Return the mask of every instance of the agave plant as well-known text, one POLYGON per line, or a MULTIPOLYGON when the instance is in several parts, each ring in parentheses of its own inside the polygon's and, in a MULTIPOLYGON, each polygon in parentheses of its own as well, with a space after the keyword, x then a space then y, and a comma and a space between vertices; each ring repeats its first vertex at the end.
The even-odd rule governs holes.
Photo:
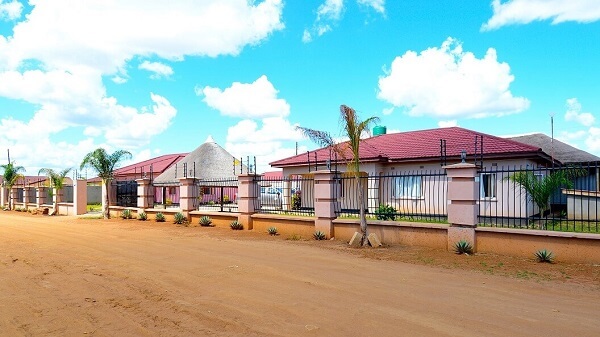
POLYGON ((459 240, 461 241, 456 242, 454 248, 456 254, 464 254, 469 255, 473 253, 473 247, 468 241, 464 240, 459 240))
POLYGON ((132 217, 131 211, 128 209, 126 209, 121 212, 121 218, 124 219, 131 219, 132 217))
POLYGON ((177 224, 185 224, 187 221, 187 219, 183 213, 179 212, 177 212, 174 216, 174 223, 177 224))
POLYGON ((230 223, 230 228, 233 230, 242 230, 244 228, 243 225, 243 224, 236 220, 235 220, 230 223))
POLYGON ((156 214, 155 217, 156 222, 165 222, 165 220, 166 220, 164 215, 160 212, 156 214))
POLYGON ((324 232, 320 231, 316 231, 313 235, 313 238, 316 240, 325 240, 326 238, 326 234, 324 232))
POLYGON ((201 226, 208 227, 212 225, 212 221, 210 217, 208 216, 202 216, 199 221, 199 223, 201 226))
POLYGON ((145 212, 142 212, 138 213, 138 220, 142 221, 146 221, 147 219, 147 214, 145 212))
POLYGON ((278 231, 276 227, 269 227, 267 230, 268 234, 274 236, 278 235, 278 231))
POLYGON ((544 249, 543 250, 539 250, 534 254, 538 262, 552 263, 554 259, 554 256, 552 252, 548 250, 544 249))

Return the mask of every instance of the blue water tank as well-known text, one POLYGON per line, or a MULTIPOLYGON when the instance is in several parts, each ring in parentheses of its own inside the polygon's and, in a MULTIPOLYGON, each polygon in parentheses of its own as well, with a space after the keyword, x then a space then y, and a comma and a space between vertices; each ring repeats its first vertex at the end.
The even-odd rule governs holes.
POLYGON ((374 136, 383 135, 387 133, 387 128, 384 126, 375 126, 373 129, 373 134, 374 136))

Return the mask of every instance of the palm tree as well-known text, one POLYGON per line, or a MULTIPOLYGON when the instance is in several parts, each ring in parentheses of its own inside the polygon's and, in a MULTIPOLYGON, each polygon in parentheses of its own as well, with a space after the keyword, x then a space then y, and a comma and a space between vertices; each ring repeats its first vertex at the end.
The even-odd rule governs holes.
MULTIPOLYGON (((44 174, 48 177, 50 181, 51 187, 55 189, 57 196, 59 190, 63 189, 64 181, 67 175, 73 168, 68 168, 58 172, 52 169, 48 168, 43 168, 38 171, 38 175, 44 174)), ((58 208, 58 196, 54 200, 54 209, 53 214, 57 214, 58 208)))
POLYGON ((325 147, 329 147, 347 162, 348 167, 354 178, 358 189, 358 197, 360 221, 361 245, 364 246, 368 244, 367 235, 368 237, 366 217, 364 207, 364 196, 363 179, 361 179, 360 164, 360 154, 359 152, 362 134, 369 131, 370 125, 379 121, 379 117, 370 117, 362 121, 359 118, 355 110, 345 105, 340 105, 340 123, 343 129, 343 135, 349 139, 348 141, 340 144, 336 144, 333 138, 328 132, 301 127, 297 127, 306 136, 318 144, 325 147), (351 158, 348 157, 349 151, 351 154, 351 158))
POLYGON ((16 183, 19 178, 24 176, 20 173, 25 171, 24 167, 20 166, 16 166, 14 162, 10 162, 7 164, 0 165, 3 171, 4 184, 7 188, 9 192, 9 209, 12 210, 13 206, 12 193, 10 193, 11 189, 16 183))
POLYGON ((527 194, 529 201, 533 202, 540 208, 540 218, 547 210, 551 210, 550 201, 552 194, 562 187, 573 188, 573 178, 581 176, 585 174, 584 170, 580 169, 567 168, 565 169, 559 169, 556 171, 543 177, 536 175, 531 171, 520 171, 513 174, 508 177, 509 180, 519 185, 527 194))
POLYGON ((87 167, 94 169, 97 173, 99 178, 101 178, 106 193, 103 208, 103 215, 105 219, 110 218, 109 207, 109 194, 110 182, 113 178, 114 170, 120 161, 126 159, 130 159, 132 156, 130 152, 123 150, 118 150, 109 155, 103 148, 98 148, 85 156, 80 166, 80 169, 87 167))

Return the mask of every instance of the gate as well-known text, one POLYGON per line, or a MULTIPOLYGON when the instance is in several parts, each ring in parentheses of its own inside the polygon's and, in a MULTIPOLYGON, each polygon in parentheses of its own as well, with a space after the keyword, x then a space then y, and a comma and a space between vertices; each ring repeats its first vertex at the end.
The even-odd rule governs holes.
POLYGON ((116 188, 116 205, 123 207, 137 207, 137 181, 117 181, 113 183, 113 188, 116 188))

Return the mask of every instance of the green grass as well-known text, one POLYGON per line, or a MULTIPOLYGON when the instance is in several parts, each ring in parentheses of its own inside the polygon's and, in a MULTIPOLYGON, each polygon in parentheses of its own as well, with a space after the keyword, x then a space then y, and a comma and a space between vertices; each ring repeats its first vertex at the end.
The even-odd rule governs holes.
POLYGON ((516 225, 515 226, 505 225, 498 225, 487 223, 483 224, 481 223, 476 226, 481 227, 491 227, 515 229, 530 229, 552 231, 559 232, 582 233, 600 234, 600 223, 592 222, 588 223, 579 221, 574 222, 572 221, 552 221, 548 220, 545 224, 533 223, 525 225, 520 226, 516 225))
POLYGON ((87 212, 102 211, 102 204, 98 203, 96 204, 88 204, 86 208, 87 210, 87 212))

